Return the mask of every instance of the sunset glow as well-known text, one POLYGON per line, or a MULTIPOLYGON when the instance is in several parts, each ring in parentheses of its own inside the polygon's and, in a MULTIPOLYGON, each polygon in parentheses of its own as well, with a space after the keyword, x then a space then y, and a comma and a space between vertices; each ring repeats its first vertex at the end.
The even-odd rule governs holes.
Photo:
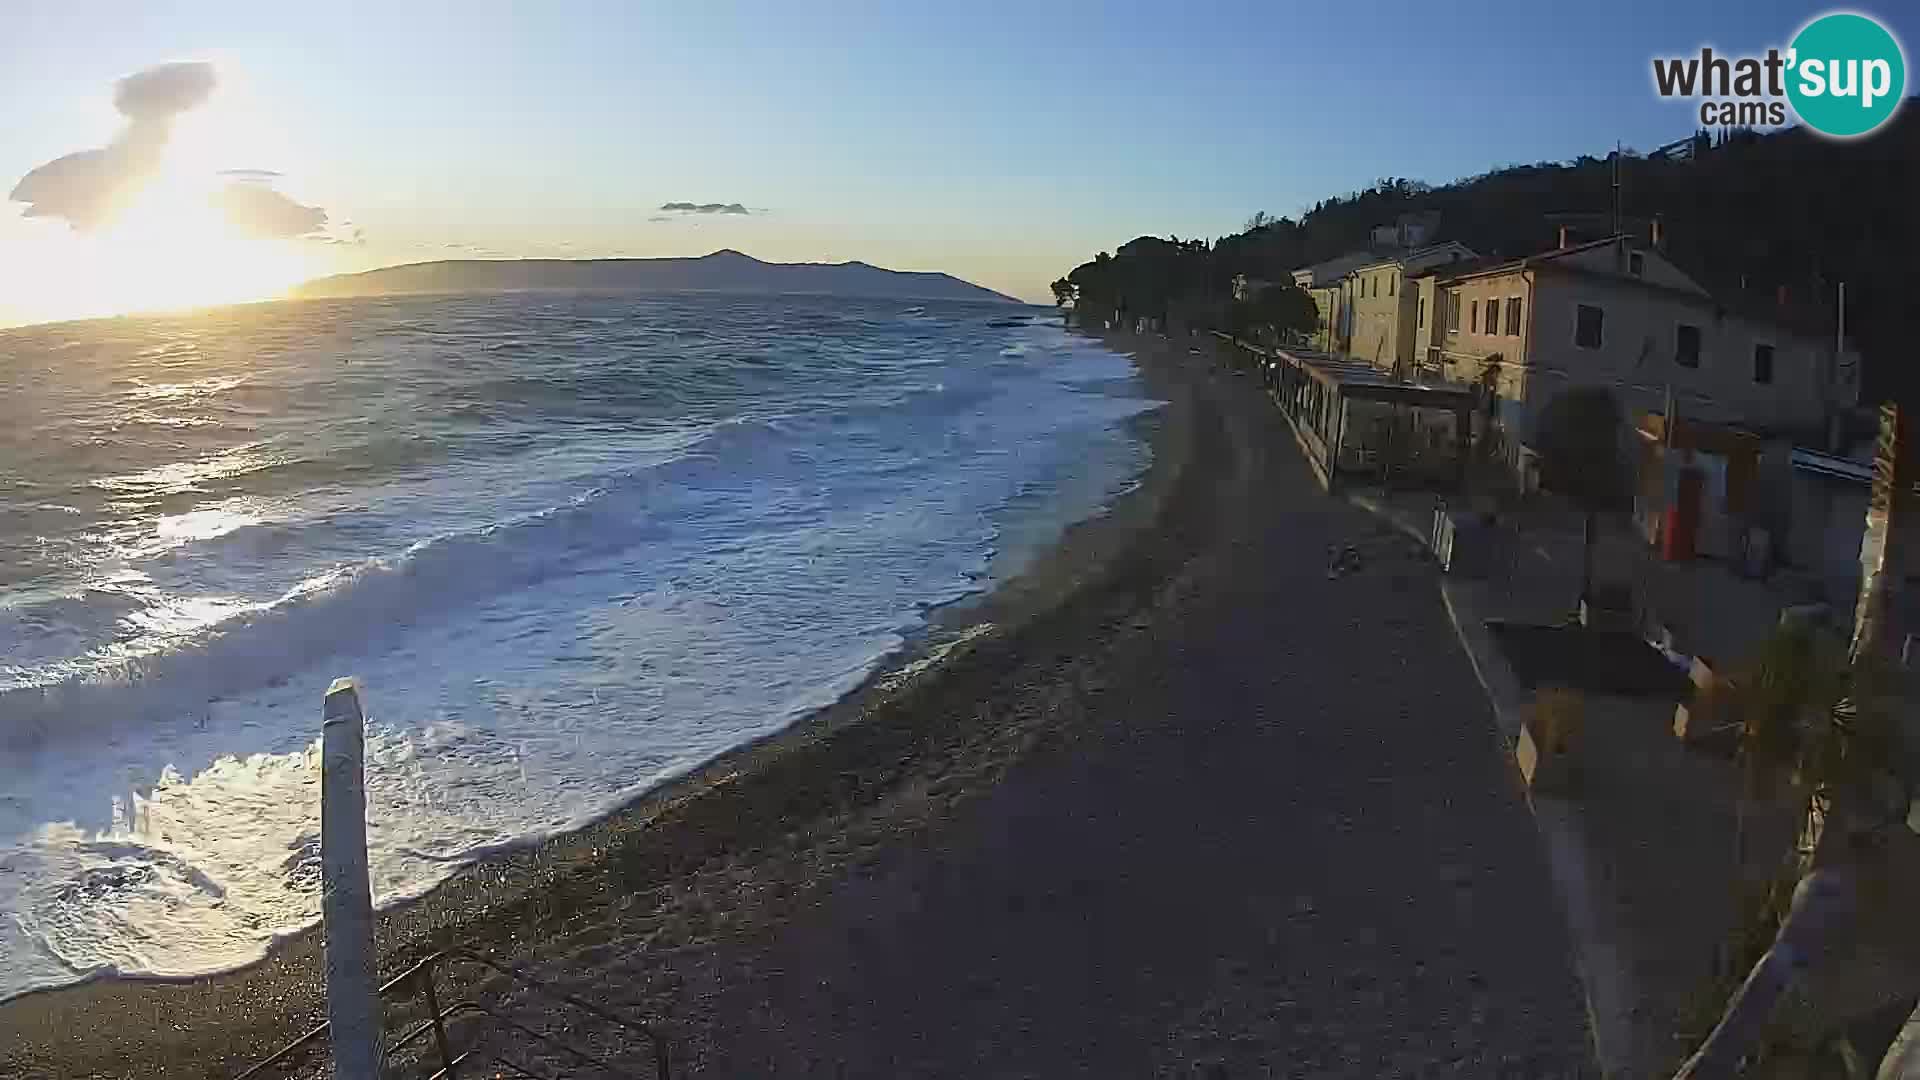
POLYGON ((127 122, 102 145, 81 149, 48 166, 49 176, 14 193, 17 214, 0 215, 0 244, 9 256, 0 261, 0 325, 206 307, 278 297, 293 285, 330 269, 325 244, 314 237, 325 214, 287 199, 274 188, 278 173, 235 166, 258 160, 267 126, 248 104, 244 86, 229 73, 208 102, 119 105, 127 122), (259 219, 262 202, 268 214, 286 207, 295 214, 290 225, 259 219), (251 214, 235 211, 237 191, 251 214), (299 214, 312 214, 315 228, 307 229, 299 214), (35 199, 52 204, 31 213, 35 199))
POLYGON ((310 244, 250 236, 228 223, 208 201, 212 191, 158 184, 131 204, 121 220, 90 233, 75 232, 56 222, 30 221, 16 224, 10 245, 31 255, 0 268, 0 289, 13 320, 33 322, 201 307, 272 298, 320 271, 322 264, 310 244))

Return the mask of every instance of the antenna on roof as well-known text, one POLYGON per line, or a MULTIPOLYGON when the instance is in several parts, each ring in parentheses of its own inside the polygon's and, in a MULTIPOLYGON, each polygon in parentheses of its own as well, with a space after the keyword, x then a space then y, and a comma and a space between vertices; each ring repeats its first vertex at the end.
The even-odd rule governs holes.
POLYGON ((1621 184, 1622 148, 1621 143, 1617 140, 1612 164, 1611 187, 1611 235, 1616 237, 1621 234, 1621 184))

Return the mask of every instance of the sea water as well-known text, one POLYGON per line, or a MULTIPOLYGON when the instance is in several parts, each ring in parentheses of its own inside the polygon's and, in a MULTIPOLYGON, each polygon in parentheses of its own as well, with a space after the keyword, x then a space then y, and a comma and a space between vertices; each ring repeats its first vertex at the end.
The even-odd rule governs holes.
POLYGON ((376 903, 415 896, 485 853, 578 827, 732 746, 776 730, 851 689, 941 604, 985 588, 1137 477, 1147 451, 1120 421, 1149 408, 1129 360, 1062 331, 1055 315, 1010 305, 774 297, 523 294, 286 303, 0 331, 0 997, 107 972, 188 975, 239 966, 318 917, 318 734, 322 694, 334 676, 358 675, 369 707, 369 838, 376 903))

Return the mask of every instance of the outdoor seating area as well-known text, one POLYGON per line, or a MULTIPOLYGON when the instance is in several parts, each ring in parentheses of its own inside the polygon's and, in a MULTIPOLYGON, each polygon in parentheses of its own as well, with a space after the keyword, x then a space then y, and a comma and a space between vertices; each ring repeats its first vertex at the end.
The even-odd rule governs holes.
POLYGON ((1391 487, 1447 491, 1461 491, 1469 456, 1469 441, 1477 398, 1474 388, 1452 384, 1416 382, 1396 377, 1366 364, 1319 352, 1262 347, 1217 331, 1215 335, 1261 378, 1322 486, 1331 492, 1343 481, 1359 481, 1391 487))

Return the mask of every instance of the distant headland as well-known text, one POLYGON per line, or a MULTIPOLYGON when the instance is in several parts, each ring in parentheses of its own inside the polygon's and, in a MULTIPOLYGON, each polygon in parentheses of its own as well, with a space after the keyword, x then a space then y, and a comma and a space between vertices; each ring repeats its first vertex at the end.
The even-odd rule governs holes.
POLYGON ((832 264, 808 263, 768 263, 730 249, 695 258, 448 260, 402 265, 315 279, 293 290, 298 297, 344 297, 415 294, 538 291, 704 291, 746 294, 816 294, 876 298, 977 300, 1019 304, 1015 299, 943 273, 895 271, 856 261, 832 264))

